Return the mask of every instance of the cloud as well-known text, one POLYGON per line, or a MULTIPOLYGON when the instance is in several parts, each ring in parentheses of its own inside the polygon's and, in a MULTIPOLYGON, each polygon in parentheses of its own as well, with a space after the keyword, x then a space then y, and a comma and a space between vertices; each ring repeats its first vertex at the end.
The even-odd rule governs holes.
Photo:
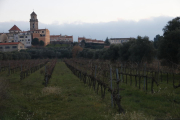
MULTIPOLYGON (((115 38, 137 37, 138 35, 143 36, 148 36, 152 41, 157 34, 158 34, 162 35, 163 33, 162 29, 167 23, 169 21, 173 19, 173 17, 159 16, 161 17, 156 17, 152 18, 144 19, 137 21, 129 21, 121 19, 118 19, 118 21, 95 23, 88 23, 76 22, 68 24, 58 24, 58 22, 56 21, 52 23, 54 24, 46 24, 39 22, 39 29, 42 29, 46 28, 50 30, 50 34, 53 35, 60 35, 58 34, 67 35, 73 35, 74 41, 77 41, 79 35, 79 37, 85 36, 84 37, 95 39, 104 40, 106 39, 106 37, 112 38, 111 37, 115 38)), ((0 22, 0 32, 8 32, 9 29, 15 24, 22 30, 29 30, 30 27, 29 22, 21 21, 11 21, 9 22, 0 22)))

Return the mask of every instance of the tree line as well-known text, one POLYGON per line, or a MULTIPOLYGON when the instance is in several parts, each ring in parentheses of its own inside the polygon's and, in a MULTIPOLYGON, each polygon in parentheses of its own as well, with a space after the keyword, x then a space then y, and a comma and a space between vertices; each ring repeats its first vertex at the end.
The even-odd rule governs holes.
POLYGON ((31 48, 24 50, 9 52, 0 52, 0 60, 17 60, 34 59, 40 59, 51 58, 49 59, 56 58, 70 58, 72 57, 71 48, 63 48, 47 47, 33 47, 35 48, 31 48))
POLYGON ((147 36, 143 37, 139 36, 135 39, 133 39, 129 41, 122 44, 112 44, 108 49, 106 48, 97 50, 89 49, 84 49, 77 54, 77 57, 80 57, 92 59, 113 60, 112 61, 116 60, 125 61, 123 62, 127 61, 140 62, 144 61, 151 62, 153 59, 155 55, 155 50, 153 46, 153 42, 148 40, 150 39, 147 36))
MULTIPOLYGON (((49 45, 46 47, 33 47, 26 50, 17 51, 11 52, 5 52, 7 53, 0 52, 0 60, 10 60, 29 59, 33 59, 54 58, 63 58, 80 57, 92 59, 97 59, 110 60, 114 61, 115 60, 137 62, 150 62, 154 60, 152 59, 159 59, 167 62, 163 62, 166 64, 171 63, 179 63, 180 61, 180 17, 176 17, 167 23, 163 29, 163 34, 162 36, 158 35, 155 36, 154 41, 150 41, 148 37, 147 36, 143 37, 139 36, 138 37, 133 39, 128 42, 121 44, 114 45, 114 44, 110 45, 109 48, 97 49, 95 49, 91 47, 86 47, 82 48, 77 44, 79 43, 74 43, 73 46, 60 47, 51 45, 49 45)), ((105 45, 109 45, 108 38, 106 38, 105 43, 105 45)), ((36 40, 37 45, 38 43, 36 38, 34 41, 33 39, 33 45, 36 40)), ((42 45, 44 44, 40 44, 38 45, 42 45)))

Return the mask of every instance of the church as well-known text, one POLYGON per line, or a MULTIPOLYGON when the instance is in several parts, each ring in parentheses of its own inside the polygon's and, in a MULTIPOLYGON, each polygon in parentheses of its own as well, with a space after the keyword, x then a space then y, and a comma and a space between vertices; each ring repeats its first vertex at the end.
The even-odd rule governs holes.
POLYGON ((31 16, 30 23, 30 30, 26 32, 33 34, 32 35, 32 39, 37 38, 38 38, 40 42, 42 40, 43 41, 45 46, 49 44, 50 42, 50 33, 48 29, 38 29, 38 23, 37 14, 33 11, 30 16, 31 16))
MULTIPOLYGON (((24 46, 24 48, 27 48, 32 46, 31 43, 34 38, 38 38, 40 42, 41 41, 45 42, 44 43, 44 46, 48 45, 50 42, 50 31, 47 29, 38 29, 38 23, 37 14, 33 11, 30 15, 30 30, 26 31, 21 31, 15 24, 9 31, 9 33, 0 33, 0 44, 3 43, 21 42, 24 46)), ((6 44, 2 44, 4 45, 6 44)), ((8 46, 7 48, 9 48, 8 46)))

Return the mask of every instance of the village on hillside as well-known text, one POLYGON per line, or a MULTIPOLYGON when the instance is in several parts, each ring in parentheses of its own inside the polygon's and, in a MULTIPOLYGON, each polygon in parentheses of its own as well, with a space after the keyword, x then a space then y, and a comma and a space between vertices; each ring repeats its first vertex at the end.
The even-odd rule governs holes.
MULTIPOLYGON (((108 46, 104 46, 105 42, 106 41, 82 37, 78 37, 78 39, 74 41, 73 36, 72 34, 71 36, 65 35, 50 35, 50 30, 48 29, 39 29, 38 24, 37 14, 33 11, 30 15, 30 30, 26 31, 22 31, 19 27, 15 25, 11 28, 9 29, 9 33, 0 33, 0 50, 1 52, 5 52, 18 51, 23 49, 27 49, 31 47, 33 47, 33 42, 34 38, 36 40, 38 39, 40 47, 41 46, 46 46, 49 44, 70 44, 70 45, 74 44, 72 43, 77 41, 79 46, 83 47, 85 46, 81 43, 86 43, 88 47, 93 45, 102 46, 101 48, 108 48, 108 46)), ((132 38, 110 38, 108 40, 110 44, 120 44, 128 41, 132 38)))

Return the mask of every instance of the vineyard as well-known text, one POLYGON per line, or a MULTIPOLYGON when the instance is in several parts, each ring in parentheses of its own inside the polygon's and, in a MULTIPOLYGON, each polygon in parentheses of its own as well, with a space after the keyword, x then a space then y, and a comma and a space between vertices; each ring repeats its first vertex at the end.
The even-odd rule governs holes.
POLYGON ((20 72, 20 80, 22 80, 29 76, 31 74, 43 67, 45 66, 45 70, 43 70, 42 69, 41 74, 44 74, 44 83, 46 87, 48 83, 48 82, 51 77, 53 71, 57 61, 56 59, 51 60, 49 59, 38 59, 36 60, 14 60, 4 61, 0 61, 0 72, 8 71, 8 75, 11 75, 15 73, 20 72))
POLYGON ((168 119, 175 118, 179 118, 180 106, 180 75, 179 66, 175 64, 169 67, 161 65, 159 61, 156 61, 151 64, 146 63, 142 64, 134 63, 122 63, 118 61, 112 63, 111 61, 104 61, 88 59, 66 59, 62 60, 54 59, 35 59, 33 60, 18 60, 0 61, 0 115, 0 119, 16 119, 20 120, 27 119, 93 119, 101 120, 108 119, 130 119, 163 118, 168 119))
MULTIPOLYGON (((119 112, 124 112, 122 105, 120 104, 122 96, 120 94, 122 90, 123 93, 124 88, 121 88, 121 85, 125 84, 131 86, 137 87, 138 89, 143 91, 147 93, 154 94, 158 93, 162 88, 164 89, 168 88, 175 89, 180 89, 180 75, 179 66, 174 64, 170 67, 160 66, 160 64, 158 61, 153 63, 154 64, 145 64, 129 63, 125 63, 117 62, 112 64, 110 61, 99 61, 84 59, 66 59, 65 62, 66 64, 73 73, 77 76, 86 84, 90 87, 94 87, 93 88, 98 94, 99 90, 103 99, 104 96, 107 89, 111 94, 111 104, 115 106, 117 105, 118 107, 119 112)), ((178 97, 175 101, 180 104, 180 98, 178 97)))

